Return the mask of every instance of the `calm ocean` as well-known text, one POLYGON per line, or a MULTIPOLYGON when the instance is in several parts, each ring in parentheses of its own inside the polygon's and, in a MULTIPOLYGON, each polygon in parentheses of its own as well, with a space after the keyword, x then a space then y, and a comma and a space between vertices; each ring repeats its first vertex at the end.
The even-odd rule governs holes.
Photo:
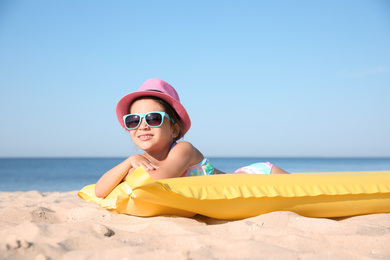
MULTIPOLYGON (((86 185, 94 183, 98 180, 100 176, 123 160, 125 158, 14 158, 10 159, 0 158, 0 191, 20 191, 37 190, 42 192, 53 191, 66 191, 79 190, 86 185)), ((347 171, 390 171, 390 158, 266 158, 210 158, 210 160, 216 168, 226 172, 231 172, 238 168, 252 163, 268 161, 290 172, 324 172, 347 171)))

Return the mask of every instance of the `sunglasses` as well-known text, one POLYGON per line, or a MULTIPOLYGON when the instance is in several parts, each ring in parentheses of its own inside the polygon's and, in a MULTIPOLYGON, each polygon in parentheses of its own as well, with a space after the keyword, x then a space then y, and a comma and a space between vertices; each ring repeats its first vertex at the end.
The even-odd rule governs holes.
POLYGON ((167 117, 172 123, 176 122, 172 119, 170 117, 167 113, 163 112, 148 112, 150 113, 142 114, 130 114, 123 116, 124 123, 125 127, 129 130, 132 130, 138 128, 141 123, 142 119, 144 118, 146 124, 150 127, 159 127, 163 124, 164 118, 165 117, 167 117))

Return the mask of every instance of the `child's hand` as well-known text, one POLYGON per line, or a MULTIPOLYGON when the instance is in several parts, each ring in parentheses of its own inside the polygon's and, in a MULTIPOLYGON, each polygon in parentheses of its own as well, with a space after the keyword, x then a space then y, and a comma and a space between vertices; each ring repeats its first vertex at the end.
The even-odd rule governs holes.
POLYGON ((135 168, 141 167, 145 169, 147 171, 156 170, 158 167, 151 163, 148 159, 141 155, 135 154, 130 157, 130 162, 132 166, 132 168, 137 169, 135 168))

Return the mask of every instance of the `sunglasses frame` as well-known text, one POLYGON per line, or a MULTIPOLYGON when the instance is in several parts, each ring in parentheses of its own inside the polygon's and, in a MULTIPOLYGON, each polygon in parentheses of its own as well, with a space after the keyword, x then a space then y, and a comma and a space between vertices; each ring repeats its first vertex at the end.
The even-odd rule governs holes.
POLYGON ((124 125, 128 130, 132 130, 137 129, 140 125, 143 118, 145 122, 149 127, 159 127, 163 124, 164 120, 164 117, 167 117, 172 123, 176 123, 175 122, 166 112, 154 111, 153 112, 149 112, 144 114, 128 114, 123 116, 124 125), (145 120, 146 116, 151 113, 155 113, 160 114, 162 118, 161 123, 157 126, 152 126, 148 124, 147 120, 145 120), (126 122, 126 118, 129 116, 131 116, 134 115, 141 117, 140 118, 138 125, 136 127, 132 128, 127 127, 126 122))

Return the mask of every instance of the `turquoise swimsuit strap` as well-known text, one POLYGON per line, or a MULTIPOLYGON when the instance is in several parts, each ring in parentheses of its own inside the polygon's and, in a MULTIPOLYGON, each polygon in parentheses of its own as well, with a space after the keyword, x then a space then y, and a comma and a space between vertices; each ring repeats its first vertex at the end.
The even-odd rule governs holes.
POLYGON ((172 150, 172 149, 176 144, 177 146, 177 142, 174 142, 171 147, 170 150, 172 150))

